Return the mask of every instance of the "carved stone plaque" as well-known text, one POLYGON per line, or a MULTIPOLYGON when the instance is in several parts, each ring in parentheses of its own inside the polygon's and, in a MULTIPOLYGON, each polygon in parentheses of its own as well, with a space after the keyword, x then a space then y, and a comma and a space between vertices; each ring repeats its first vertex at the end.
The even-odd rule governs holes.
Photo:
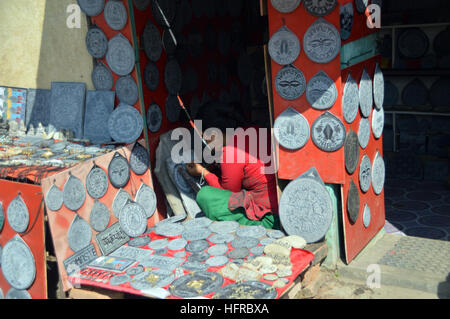
POLYGON ((312 243, 321 239, 326 233, 331 225, 332 217, 332 204, 330 196, 319 176, 318 173, 310 170, 295 180, 288 184, 283 193, 280 200, 279 211, 281 224, 288 235, 297 235, 304 238, 308 243, 312 243))
POLYGON ((165 51, 168 55, 172 55, 176 53, 175 52, 177 48, 177 39, 173 30, 169 28, 165 28, 163 32, 162 39, 162 44, 165 51))
POLYGON ((119 222, 116 223, 107 228, 106 230, 96 235, 96 241, 103 255, 108 255, 116 250, 125 244, 130 241, 130 237, 125 234, 121 228, 119 222))
POLYGON ((366 118, 361 118, 360 125, 359 123, 358 137, 359 143, 362 149, 364 149, 367 147, 370 137, 370 132, 371 128, 370 127, 370 123, 368 119, 366 118))
POLYGON ((130 268, 126 271, 126 274, 130 276, 134 276, 144 272, 145 268, 141 265, 137 265, 137 266, 130 268))
MULTIPOLYGON (((48 191, 45 197, 45 203, 47 208, 53 211, 57 211, 62 207, 63 201, 63 197, 62 192, 56 185, 52 185, 48 191)), ((1 223, 0 225, 0 231, 1 229, 1 223)))
POLYGON ((85 41, 87 49, 90 55, 95 58, 99 59, 103 58, 106 54, 108 47, 108 40, 106 36, 102 30, 98 26, 93 26, 88 30, 85 41))
POLYGON ((146 213, 143 207, 136 202, 128 201, 121 210, 119 217, 119 221, 122 229, 128 236, 133 237, 137 237, 143 234, 147 227, 147 220, 146 213))
POLYGON ((209 267, 210 266, 203 262, 187 261, 182 265, 182 267, 183 269, 189 271, 206 271, 209 267))
POLYGON ((183 224, 187 230, 188 229, 191 228, 206 227, 210 226, 213 222, 212 220, 206 217, 198 217, 200 218, 195 218, 187 221, 183 224))
POLYGON ((88 264, 97 258, 98 258, 94 245, 90 244, 76 253, 64 260, 63 263, 66 271, 69 276, 78 271, 84 268, 88 264))
POLYGON ((377 195, 381 194, 382 191, 384 186, 385 180, 385 166, 384 161, 380 154, 377 152, 374 160, 372 166, 372 186, 374 191, 377 195))
POLYGON ((92 231, 89 223, 82 218, 77 214, 76 214, 68 231, 67 236, 69 247, 73 250, 71 251, 77 252, 84 248, 90 244, 92 239, 92 231))
POLYGON ((125 258, 121 258, 109 256, 100 256, 92 262, 87 265, 87 267, 92 268, 104 270, 111 271, 115 273, 119 273, 123 272, 137 261, 128 259, 125 258))
POLYGON ((321 17, 325 16, 329 14, 333 11, 337 4, 337 0, 303 0, 303 4, 306 9, 310 14, 314 16, 321 17))
POLYGON ((112 73, 102 62, 98 62, 94 68, 92 74, 92 81, 96 90, 107 91, 111 90, 113 86, 113 77, 112 73))
POLYGON ((77 0, 78 4, 83 12, 88 16, 92 17, 101 14, 104 9, 105 5, 105 0, 77 0))
POLYGON ((85 83, 56 82, 52 82, 51 95, 50 118, 50 122, 57 130, 64 129, 73 131, 75 138, 83 138, 83 124, 85 100, 86 87, 85 83))
POLYGON ((147 113, 147 127, 150 131, 150 132, 154 133, 158 132, 161 126, 162 122, 162 113, 160 108, 158 104, 154 103, 149 106, 147 113))
POLYGON ((191 298, 206 295, 213 292, 217 290, 221 287, 224 282, 224 278, 217 273, 209 272, 198 272, 192 273, 192 272, 175 280, 169 288, 170 293, 175 296, 183 298, 191 298))
POLYGON ((350 124, 354 121, 358 113, 359 105, 359 91, 358 86, 356 82, 349 73, 347 80, 345 84, 343 93, 342 102, 343 115, 346 122, 350 124))
POLYGON ((345 165, 346 169, 349 174, 353 174, 355 172, 359 159, 359 146, 358 137, 356 133, 350 128, 347 134, 344 147, 345 161, 345 165))
POLYGON ((237 237, 229 244, 234 248, 245 248, 249 249, 258 245, 259 241, 257 238, 251 237, 237 237))
POLYGON ((132 76, 128 75, 128 76, 121 77, 116 81, 115 88, 116 95, 120 102, 125 103, 123 104, 134 105, 138 100, 138 89, 136 83, 132 77, 132 76))
POLYGON ((125 274, 121 275, 116 275, 109 280, 109 284, 113 286, 120 285, 127 283, 131 280, 131 277, 129 275, 125 274))
POLYGON ((128 182, 130 178, 130 167, 128 162, 126 158, 117 152, 116 152, 113 157, 109 164, 108 169, 108 176, 111 183, 115 188, 121 188, 125 186, 128 182))
POLYGON ((106 60, 109 66, 113 72, 120 76, 124 76, 129 74, 133 71, 135 64, 135 53, 133 48, 127 38, 120 33, 115 36, 109 40, 108 46, 108 50, 106 56, 106 60))
POLYGON ((272 59, 277 63, 281 65, 285 65, 292 64, 298 57, 300 53, 301 49, 300 42, 296 35, 285 26, 283 26, 276 32, 272 36, 269 41, 268 47, 269 53, 272 59))
POLYGON ((352 1, 348 3, 342 6, 340 6, 340 17, 341 35, 341 39, 345 41, 346 40, 348 40, 351 34, 353 27, 354 10, 352 1))
POLYGON ((219 222, 215 222, 210 225, 209 224, 209 229, 213 232, 217 233, 218 234, 227 234, 235 232, 239 227, 240 227, 238 222, 234 221, 217 221, 219 222))
POLYGON ((180 111, 181 107, 178 100, 176 95, 169 95, 166 100, 165 109, 166 112, 166 116, 169 121, 169 122, 174 123, 178 121, 180 115, 180 111))
POLYGON ((145 147, 143 147, 140 143, 136 142, 133 148, 130 157, 130 161, 129 159, 130 166, 133 172, 138 175, 143 175, 149 169, 150 161, 149 156, 150 156, 145 147))
POLYGON ((199 227, 195 228, 189 228, 184 230, 181 237, 189 241, 199 240, 208 238, 211 233, 210 229, 203 227, 199 227))
POLYGON ((236 231, 236 235, 242 237, 246 237, 259 238, 263 236, 267 233, 266 229, 262 226, 243 226, 245 227, 241 227, 236 231))
POLYGON ((320 70, 320 72, 310 79, 307 85, 306 90, 306 97, 311 106, 315 109, 322 110, 328 109, 332 107, 336 101, 338 95, 336 86, 333 80, 324 72, 320 70))
POLYGON ((70 175, 64 186, 63 191, 63 200, 64 204, 69 210, 76 211, 81 208, 85 201, 86 195, 84 186, 82 181, 78 178, 72 175, 70 175))
POLYGON ((92 209, 91 209, 89 221, 91 226, 95 231, 100 232, 104 231, 107 227, 109 223, 110 219, 110 213, 108 209, 105 204, 102 203, 95 199, 92 209))
POLYGON ((319 18, 312 24, 306 32, 303 39, 303 44, 304 50, 309 59, 317 63, 327 63, 333 60, 339 54, 341 46, 341 41, 339 31, 333 25, 322 18, 319 18))
POLYGON ((301 1, 302 0, 271 0, 271 3, 274 8, 278 11, 282 13, 289 13, 293 11, 300 5, 301 1))
POLYGON ((149 60, 153 62, 157 62, 160 58, 162 53, 162 48, 163 50, 161 36, 157 27, 148 20, 144 29, 142 37, 142 43, 145 53, 149 60))
POLYGON ((231 259, 237 259, 246 258, 250 253, 249 249, 244 247, 240 248, 235 248, 228 252, 227 256, 231 259))
POLYGON ((289 108, 286 110, 277 117, 274 124, 274 133, 275 137, 280 144, 284 147, 288 149, 294 150, 302 148, 307 142, 309 140, 310 130, 309 124, 306 118, 300 113, 291 107, 287 107, 289 108))
POLYGON ((243 282, 237 282, 229 284, 217 290, 213 297, 215 299, 275 299, 277 296, 277 290, 273 287, 265 282, 257 281, 247 281, 243 282))
POLYGON ((296 67, 292 65, 287 65, 282 68, 277 74, 275 78, 275 88, 279 95, 283 98, 287 100, 294 100, 298 98, 305 92, 306 86, 306 80, 304 75, 301 70, 296 67))
POLYGON ((138 247, 142 247, 146 245, 151 241, 150 237, 146 236, 142 237, 138 237, 131 240, 128 243, 129 246, 134 248, 138 247))
POLYGON ((359 91, 360 109, 363 116, 367 118, 370 114, 372 109, 373 103, 373 87, 371 79, 369 75, 365 69, 364 70, 361 79, 359 87, 359 91))
POLYGON ((111 114, 108 121, 108 126, 109 132, 111 136, 116 142, 127 143, 127 144, 135 142, 140 136, 143 130, 143 120, 141 115, 139 111, 135 108, 131 106, 127 105, 119 105, 111 114))
POLYGON ((177 95, 179 92, 181 88, 182 82, 182 74, 181 69, 176 59, 170 59, 166 64, 164 74, 164 79, 166 87, 170 95, 177 95))
POLYGON ((172 237, 181 235, 184 230, 184 226, 178 223, 165 223, 160 225, 156 226, 155 231, 155 233, 161 236, 168 237, 172 237))
POLYGON ((168 247, 169 250, 178 250, 183 249, 186 247, 187 243, 188 242, 184 239, 182 238, 178 238, 169 242, 168 247))
POLYGON ((311 136, 314 143, 318 148, 326 152, 333 152, 340 149, 344 145, 346 134, 345 127, 341 120, 329 112, 326 112, 317 118, 313 124, 311 130, 311 136))
POLYGON ((177 0, 151 0, 151 9, 153 16, 155 20, 160 26, 165 27, 170 27, 174 20, 177 10, 177 0))
POLYGON ((150 0, 133 0, 134 6, 140 11, 144 11, 148 8, 150 4, 150 0))
POLYGON ((371 163, 370 158, 366 155, 365 154, 362 158, 359 170, 359 181, 360 187, 363 193, 365 193, 369 190, 371 183, 371 163))
POLYGON ((225 233, 226 234, 215 234, 208 238, 208 242, 209 241, 212 243, 217 244, 228 243, 232 241, 235 237, 234 235, 225 233))
POLYGON ((227 253, 229 249, 228 245, 226 244, 218 244, 211 246, 207 251, 209 255, 214 256, 223 255, 227 253))
POLYGON ((163 269, 155 269, 155 270, 143 272, 135 277, 132 282, 132 286, 136 288, 141 288, 135 285, 139 282, 144 283, 145 288, 149 283, 151 288, 159 288, 164 287, 172 283, 175 278, 175 274, 170 271, 163 269))
POLYGON ((154 240, 149 243, 148 247, 155 250, 162 249, 166 247, 167 247, 169 240, 167 238, 163 238, 163 239, 154 240))
POLYGON ((179 266, 186 260, 182 258, 177 258, 165 256, 153 255, 152 255, 145 257, 141 262, 141 264, 145 267, 150 267, 172 271, 179 266))
POLYGON ((109 185, 108 178, 105 171, 99 167, 94 164, 93 168, 91 170, 86 178, 86 189, 88 193, 92 198, 97 199, 101 198, 105 195, 109 185))
POLYGON ((48 126, 49 122, 50 107, 51 99, 51 90, 35 89, 28 89, 26 103, 26 123, 27 127, 31 124, 36 127, 41 123, 44 127, 48 126))
POLYGON ((114 198, 112 205, 112 209, 115 217, 118 218, 119 218, 121 210, 128 200, 131 200, 131 195, 130 197, 129 193, 122 189, 119 189, 114 198))
POLYGON ((117 31, 123 29, 127 23, 128 17, 128 13, 124 5, 121 0, 111 0, 106 3, 104 10, 104 15, 107 25, 112 29, 117 31))
POLYGON ((347 206, 348 218, 353 225, 356 221, 359 215, 360 204, 359 193, 357 188, 355 184, 354 184, 352 180, 350 186, 348 193, 347 200, 347 206))
POLYGON ((16 235, 6 243, 2 250, 1 259, 1 269, 4 276, 9 285, 17 289, 28 289, 34 281, 36 276, 36 267, 34 257, 30 249, 23 239, 18 235, 16 235))
POLYGON ((375 138, 378 139, 380 138, 383 132, 384 126, 384 109, 382 108, 380 109, 374 109, 372 115, 372 131, 375 138))
POLYGON ((374 101, 376 109, 380 110, 383 106, 384 96, 384 87, 385 89, 384 78, 383 73, 378 63, 376 65, 373 82, 373 89, 374 101))
POLYGON ((209 247, 209 245, 208 241, 204 240, 197 240, 189 242, 186 246, 186 251, 193 253, 198 253, 203 251, 209 247))
POLYGON ((365 228, 368 228, 370 224, 371 219, 371 215, 370 208, 367 204, 365 204, 363 216, 363 224, 365 228))
POLYGON ((223 255, 217 255, 219 256, 214 256, 207 259, 205 262, 208 266, 213 267, 219 267, 224 265, 228 263, 228 257, 227 257, 223 255))

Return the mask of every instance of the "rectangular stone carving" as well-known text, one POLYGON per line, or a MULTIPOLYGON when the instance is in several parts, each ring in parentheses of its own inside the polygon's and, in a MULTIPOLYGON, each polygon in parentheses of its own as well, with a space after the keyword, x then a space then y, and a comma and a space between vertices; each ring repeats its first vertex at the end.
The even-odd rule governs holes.
POLYGON ((31 124, 36 128, 40 122, 44 127, 48 126, 50 118, 50 111, 51 91, 43 89, 28 89, 25 119, 25 123, 27 127, 31 124))
POLYGON ((105 270, 113 271, 117 272, 121 272, 125 270, 130 266, 134 264, 137 261, 124 258, 113 257, 105 256, 101 256, 96 259, 88 264, 87 266, 91 268, 95 268, 105 270))
POLYGON ((169 257, 165 256, 154 255, 150 255, 142 259, 140 263, 142 265, 145 267, 152 267, 165 270, 172 271, 180 265, 186 260, 182 258, 169 257))
POLYGON ((93 244, 89 245, 63 261, 63 263, 67 273, 69 276, 81 270, 88 264, 97 258, 98 256, 95 249, 93 244))
POLYGON ((86 95, 86 103, 84 121, 84 139, 89 139, 91 143, 100 144, 110 142, 111 138, 108 128, 108 119, 114 108, 115 96, 115 91, 88 91, 86 95))
POLYGON ((54 125, 56 129, 65 129, 73 131, 75 138, 83 138, 83 125, 85 106, 85 99, 86 87, 85 83, 63 82, 52 82, 51 93, 50 120, 50 124, 54 125))
POLYGON ((145 249, 127 246, 122 246, 111 254, 109 255, 111 256, 130 259, 134 260, 139 261, 143 260, 146 257, 151 255, 152 251, 148 249, 145 249))
POLYGON ((108 255, 113 252, 126 243, 130 240, 130 237, 123 232, 118 221, 116 223, 109 227, 104 231, 96 235, 96 240, 99 247, 103 255, 108 255))

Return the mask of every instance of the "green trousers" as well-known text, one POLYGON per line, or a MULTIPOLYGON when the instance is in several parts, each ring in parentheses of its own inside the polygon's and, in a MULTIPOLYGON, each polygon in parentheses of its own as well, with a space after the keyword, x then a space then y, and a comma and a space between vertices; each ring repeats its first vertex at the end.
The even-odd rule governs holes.
POLYGON ((239 224, 252 226, 257 225, 261 225, 268 229, 280 229, 280 223, 278 215, 270 214, 266 214, 262 219, 257 221, 248 219, 245 213, 245 209, 242 207, 232 211, 228 209, 228 204, 231 191, 204 185, 198 193, 196 199, 199 206, 208 218, 215 221, 237 221, 239 224))

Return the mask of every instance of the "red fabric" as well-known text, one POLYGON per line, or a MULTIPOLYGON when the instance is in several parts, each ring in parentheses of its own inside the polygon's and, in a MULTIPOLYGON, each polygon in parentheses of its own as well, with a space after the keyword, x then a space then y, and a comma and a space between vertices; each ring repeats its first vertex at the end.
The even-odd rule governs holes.
MULTIPOLYGON (((270 163, 265 164, 261 161, 260 152, 266 156, 267 153, 271 154, 270 135, 268 136, 267 141, 266 150, 261 150, 260 145, 259 134, 256 135, 258 140, 257 145, 250 144, 248 134, 246 137, 244 150, 238 142, 238 137, 243 138, 244 130, 239 130, 235 135, 232 143, 223 147, 222 151, 220 168, 221 172, 221 179, 212 173, 206 174, 205 179, 210 186, 232 191, 228 205, 230 210, 234 210, 239 207, 244 207, 247 217, 251 220, 260 220, 265 214, 269 213, 278 214, 278 203, 276 183, 276 179, 274 174, 266 174, 265 169, 270 163)), ((259 128, 252 128, 257 130, 259 128)))

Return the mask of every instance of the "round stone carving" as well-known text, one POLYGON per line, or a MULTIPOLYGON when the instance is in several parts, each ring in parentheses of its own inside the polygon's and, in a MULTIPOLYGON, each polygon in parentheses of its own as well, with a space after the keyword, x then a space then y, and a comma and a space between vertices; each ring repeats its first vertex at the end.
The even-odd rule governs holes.
POLYGON ((377 64, 375 70, 373 82, 373 89, 374 101, 376 109, 380 109, 383 107, 384 97, 384 87, 385 89, 384 78, 383 73, 378 63, 377 64))
POLYGON ((215 222, 210 225, 209 224, 209 229, 213 232, 217 233, 218 234, 226 234, 235 232, 239 227, 239 223, 235 221, 218 221, 220 222, 215 222))
POLYGON ((34 282, 36 275, 36 269, 35 260, 31 251, 27 244, 22 239, 20 236, 17 235, 6 243, 2 250, 1 259, 1 270, 6 280, 13 288, 21 290, 28 289, 34 282))
POLYGON ((120 77, 116 82, 115 89, 116 95, 120 102, 125 103, 123 104, 134 105, 138 100, 138 88, 132 76, 128 75, 129 76, 120 77))
POLYGON ((117 285, 121 285, 127 283, 131 280, 131 277, 129 275, 125 274, 123 275, 117 275, 111 278, 109 282, 109 284, 114 286, 117 285))
POLYGON ((294 100, 298 98, 305 92, 306 86, 306 80, 304 74, 296 67, 292 65, 287 65, 282 68, 277 74, 275 78, 275 88, 279 95, 283 98, 287 100, 294 100))
POLYGON ((259 241, 257 238, 251 237, 237 237, 229 244, 234 248, 245 248, 249 249, 254 247, 258 245, 259 241))
POLYGON ((397 44, 399 52, 404 58, 411 59, 418 59, 424 56, 428 50, 429 46, 429 38, 423 30, 419 28, 408 28, 399 35, 397 44))
POLYGON ((380 138, 383 132, 384 126, 384 109, 382 108, 380 109, 374 109, 373 113, 372 114, 372 131, 375 138, 378 139, 380 138))
POLYGON ((177 40, 176 38, 173 30, 169 28, 165 28, 163 32, 162 40, 162 44, 165 51, 168 55, 173 55, 175 52, 177 48, 177 40))
POLYGON ((128 201, 129 200, 131 200, 131 195, 130 197, 129 193, 122 189, 120 189, 116 194, 112 204, 112 209, 115 217, 118 218, 119 218, 121 210, 128 201))
POLYGON ((120 213, 119 218, 120 225, 122 229, 128 236, 133 237, 137 237, 143 234, 147 227, 147 220, 146 213, 143 207, 135 202, 129 201, 122 209, 120 213))
POLYGON ((181 69, 176 59, 170 59, 166 64, 165 70, 164 73, 164 79, 167 91, 172 95, 177 95, 179 92, 181 88, 182 82, 182 74, 181 69))
POLYGON ((224 282, 224 278, 217 273, 209 272, 197 272, 193 273, 190 273, 179 278, 175 280, 169 288, 170 293, 175 296, 183 298, 191 298, 199 296, 203 296, 218 290, 224 282))
POLYGON ((169 121, 169 122, 174 123, 178 121, 180 115, 180 111, 181 107, 179 103, 178 99, 176 95, 169 95, 166 100, 165 108, 166 114, 166 116, 169 121))
POLYGON ((306 32, 303 39, 303 44, 304 50, 309 59, 317 63, 327 63, 333 60, 339 54, 341 46, 341 41, 339 32, 333 25, 322 18, 319 18, 312 24, 306 32))
POLYGON ((95 231, 100 232, 104 231, 107 227, 109 223, 110 219, 110 213, 106 205, 100 202, 96 199, 93 206, 91 211, 90 214, 89 222, 91 226, 95 231))
POLYGON ((314 143, 318 148, 326 152, 333 152, 339 150, 343 146, 345 141, 346 135, 345 127, 341 120, 329 112, 326 112, 317 118, 313 124, 311 130, 311 136, 314 143))
POLYGON ((310 130, 309 124, 306 118, 300 113, 291 107, 288 107, 288 109, 279 115, 275 121, 274 126, 274 133, 275 137, 280 144, 284 147, 288 149, 294 150, 302 148, 307 142, 309 140, 310 130))
POLYGON ((211 257, 204 262, 211 267, 219 267, 224 265, 228 263, 228 257, 227 257, 223 255, 217 255, 219 256, 215 256, 211 257))
POLYGON ((230 234, 215 234, 208 238, 208 239, 211 243, 218 244, 226 243, 230 242, 235 239, 234 235, 230 234))
MULTIPOLYGON (((63 196, 62 192, 57 186, 53 184, 48 191, 45 197, 45 203, 47 208, 53 211, 57 211, 62 207, 63 201, 63 196)), ((0 231, 2 227, 0 223, 0 231)))
POLYGON ((320 70, 320 72, 310 79, 307 85, 306 90, 306 97, 311 106, 315 109, 322 110, 328 109, 332 107, 336 101, 338 95, 336 86, 333 80, 324 72, 320 70))
POLYGON ((129 74, 133 71, 135 64, 135 53, 133 48, 127 38, 126 38, 120 33, 109 40, 107 53, 106 56, 106 60, 109 66, 113 72, 120 76, 125 76, 129 74))
POLYGON ((301 49, 300 42, 296 35, 292 32, 285 26, 283 26, 276 32, 272 36, 269 41, 268 47, 269 53, 272 59, 277 63, 281 65, 285 65, 292 64, 298 57, 300 53, 301 49))
POLYGON ((133 172, 138 175, 142 175, 148 171, 150 163, 149 154, 146 149, 146 148, 141 145, 140 143, 136 142, 133 148, 130 157, 130 161, 129 159, 130 166, 133 172))
POLYGON ((372 109, 373 103, 373 88, 371 79, 369 75, 365 69, 364 70, 361 79, 359 87, 359 93, 360 109, 363 116, 367 118, 370 114, 372 109))
POLYGON ((77 0, 78 4, 79 5, 81 10, 88 16, 93 17, 93 16, 97 16, 103 12, 105 5, 105 0, 77 0))
POLYGON ((189 271, 205 271, 210 267, 205 263, 203 262, 187 261, 182 266, 183 269, 189 271))
POLYGON ((279 212, 281 224, 288 235, 297 235, 304 238, 308 243, 312 243, 321 239, 326 233, 331 225, 332 215, 332 203, 328 192, 322 183, 312 178, 304 177, 306 178, 299 178, 289 183, 285 189, 280 199, 279 212))
POLYGON ((314 16, 321 17, 325 16, 329 14, 333 11, 337 4, 337 0, 303 0, 303 4, 306 9, 310 14, 314 16))
POLYGON ((108 169, 108 176, 111 183, 115 188, 121 188, 125 186, 128 182, 130 178, 130 167, 128 162, 126 158, 117 152, 116 152, 113 157, 109 164, 108 169))
POLYGON ((367 146, 369 142, 370 136, 370 123, 368 119, 366 118, 361 118, 360 125, 359 123, 358 137, 359 143, 362 149, 365 149, 367 146))
POLYGON ((184 229, 183 225, 182 225, 178 223, 166 223, 158 225, 157 225, 155 229, 155 233, 162 236, 169 237, 179 236, 182 233, 184 229))
POLYGON ((209 237, 211 233, 211 232, 208 228, 202 227, 196 227, 198 228, 193 228, 185 229, 182 234, 182 238, 186 239, 187 241, 191 241, 205 239, 209 237))
POLYGON ((210 247, 207 251, 211 256, 215 256, 222 255, 226 254, 228 252, 229 248, 227 244, 218 244, 210 247))
POLYGON ((94 68, 92 74, 92 81, 96 90, 101 90, 108 91, 112 89, 113 85, 113 77, 112 73, 102 62, 98 62, 94 68))
POLYGON ((123 29, 127 23, 128 17, 128 13, 122 1, 118 0, 111 0, 106 3, 104 10, 104 15, 106 22, 110 28, 117 31, 123 29))
POLYGON ((24 233, 28 227, 29 223, 29 212, 25 202, 20 194, 14 198, 9 205, 7 211, 7 219, 9 224, 14 231, 18 233, 24 233))
POLYGON ((367 204, 365 204, 363 216, 363 223, 365 228, 368 228, 370 224, 371 219, 371 215, 370 208, 367 204))
POLYGON ((203 262, 209 258, 210 256, 209 254, 203 251, 204 252, 193 253, 187 257, 187 260, 191 262, 203 262))
POLYGON ((68 231, 67 235, 69 247, 75 252, 77 252, 81 250, 90 244, 92 239, 92 232, 89 223, 82 218, 78 215, 76 215, 68 231))
POLYGON ((142 132, 143 128, 143 121, 141 115, 138 110, 131 106, 122 104, 117 107, 111 114, 108 121, 108 126, 109 132, 112 138, 117 142, 129 144, 135 142, 140 136, 142 132))
POLYGON ((108 180, 106 173, 103 169, 99 167, 94 164, 86 179, 86 189, 88 193, 92 198, 97 199, 101 198, 105 195, 109 185, 108 180))
POLYGON ((160 107, 155 103, 154 103, 149 106, 147 113, 147 127, 150 131, 150 132, 154 133, 158 132, 161 126, 162 122, 162 113, 160 107))
POLYGON ((5 299, 32 299, 31 295, 25 290, 18 290, 14 288, 11 288, 7 293, 5 297, 5 299))
POLYGON ((160 79, 160 76, 159 71, 155 63, 151 61, 149 61, 146 66, 144 70, 144 81, 147 88, 151 91, 155 91, 158 87, 160 79))
POLYGON ((151 240, 150 237, 146 236, 142 237, 138 237, 133 239, 128 242, 128 245, 132 247, 142 247, 150 243, 151 240))
POLYGON ((162 48, 162 43, 161 36, 157 27, 149 21, 147 21, 146 25, 143 32, 142 38, 142 42, 145 53, 149 60, 153 62, 157 62, 161 56, 163 47, 162 48))
POLYGON ((347 200, 347 207, 348 217, 352 225, 353 224, 355 223, 359 215, 360 203, 359 194, 358 190, 356 186, 353 182, 353 180, 352 179, 348 193, 347 200))
POLYGON ((148 7, 150 3, 150 0, 133 0, 134 6, 140 11, 145 11, 148 7))
POLYGON ((354 121, 357 115, 359 107, 359 91, 358 86, 356 82, 350 74, 349 74, 346 82, 344 88, 342 100, 343 115, 346 122, 350 124, 354 121))
POLYGON ((209 245, 208 241, 204 240, 197 240, 191 242, 186 245, 186 251, 193 253, 196 253, 204 251, 205 249, 209 247, 209 245))
POLYGON ((372 186, 375 193, 375 194, 379 195, 382 191, 384 186, 385 180, 385 166, 384 161, 380 154, 379 155, 378 151, 373 162, 372 169, 372 186))
POLYGON ((350 2, 342 6, 340 6, 340 17, 341 35, 341 39, 345 41, 346 40, 348 40, 351 34, 353 27, 353 23, 354 13, 353 4, 354 3, 350 2))
POLYGON ((359 170, 359 181, 360 187, 363 193, 365 193, 369 190, 371 183, 371 165, 370 158, 366 155, 364 155, 361 161, 360 167, 359 170))
POLYGON ((216 299, 275 299, 277 296, 277 290, 272 286, 264 282, 258 281, 246 281, 244 282, 238 282, 232 283, 221 288, 214 294, 213 298, 216 299))
POLYGON ((282 13, 288 13, 292 12, 300 5, 301 1, 302 0, 271 0, 271 3, 274 8, 278 11, 282 13))
POLYGON ((262 226, 243 226, 245 227, 241 227, 236 231, 236 235, 242 237, 246 237, 259 238, 263 236, 267 233, 266 229, 262 226))
POLYGON ((244 247, 240 247, 242 248, 235 248, 230 251, 229 251, 227 255, 229 259, 237 259, 246 258, 250 253, 249 249, 244 247))
POLYGON ((97 59, 100 59, 104 57, 107 51, 108 47, 108 40, 106 36, 102 30, 96 26, 92 26, 87 33, 85 41, 86 41, 86 46, 88 51, 91 56, 97 59))
POLYGON ((185 239, 181 238, 179 238, 172 240, 168 245, 168 249, 171 250, 179 250, 185 248, 187 244, 187 242, 185 239))
POLYGON ((166 27, 170 27, 174 21, 177 10, 177 4, 176 0, 167 0, 161 1, 151 0, 151 8, 153 16, 156 22, 161 26, 166 27))
POLYGON ((345 160, 345 165, 346 169, 349 174, 353 174, 355 172, 359 159, 359 146, 358 137, 356 133, 351 129, 349 129, 345 142, 344 148, 345 160))
POLYGON ((198 217, 200 218, 195 218, 187 221, 183 224, 188 230, 188 228, 207 227, 212 224, 213 221, 206 217, 198 217))
POLYGON ((84 203, 86 195, 85 194, 85 189, 82 181, 78 178, 72 175, 70 175, 64 186, 63 191, 63 201, 65 206, 70 210, 75 211, 79 209, 84 203))

